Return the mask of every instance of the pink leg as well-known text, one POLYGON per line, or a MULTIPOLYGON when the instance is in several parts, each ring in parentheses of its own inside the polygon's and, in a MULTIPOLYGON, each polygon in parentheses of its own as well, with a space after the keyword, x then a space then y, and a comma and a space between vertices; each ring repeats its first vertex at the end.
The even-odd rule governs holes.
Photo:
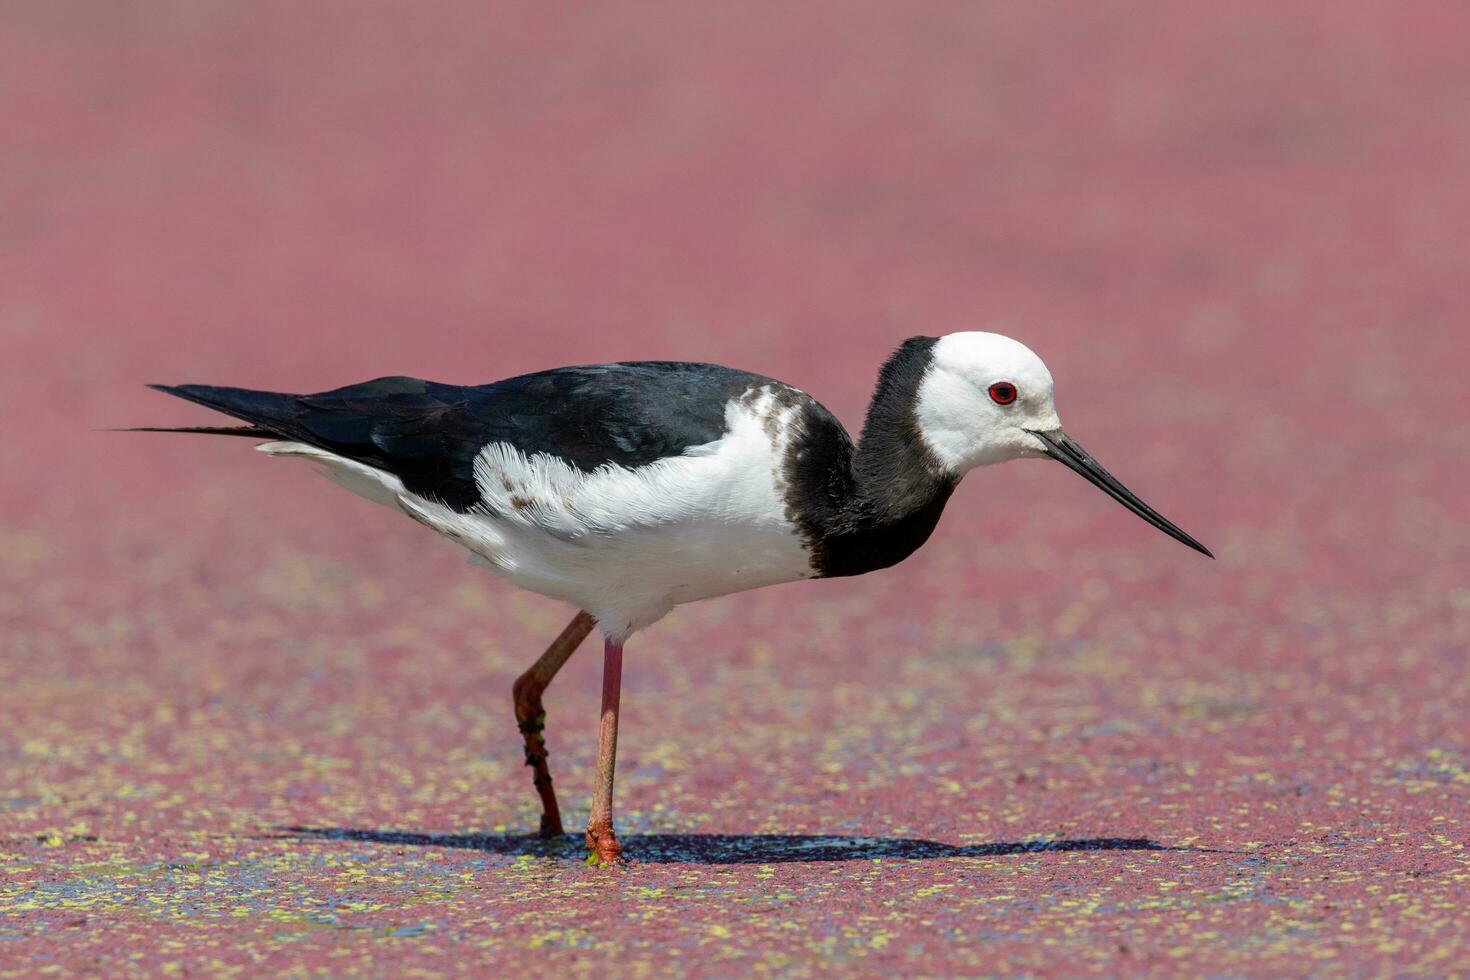
POLYGON ((545 719, 542 696, 549 683, 592 629, 595 620, 585 612, 579 612, 535 664, 517 679, 513 688, 515 713, 525 741, 526 764, 533 768, 533 782, 542 802, 543 810, 540 829, 543 837, 561 837, 564 832, 547 760, 547 750, 543 734, 545 719))
POLYGON ((602 707, 596 779, 586 839, 589 863, 606 865, 622 863, 621 847, 613 829, 612 806, 623 645, 607 639, 605 643, 602 707))

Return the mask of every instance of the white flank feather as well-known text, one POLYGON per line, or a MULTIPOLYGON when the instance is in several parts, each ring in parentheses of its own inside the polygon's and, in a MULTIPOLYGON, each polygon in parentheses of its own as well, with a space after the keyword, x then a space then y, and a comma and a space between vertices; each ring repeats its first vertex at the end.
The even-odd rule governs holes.
POLYGON ((258 447, 271 455, 307 457, 326 464, 328 477, 363 497, 397 508, 480 556, 493 571, 525 589, 573 603, 594 615, 605 632, 619 639, 654 622, 678 604, 812 576, 810 558, 786 512, 780 467, 799 411, 764 388, 727 404, 725 436, 676 456, 632 469, 608 464, 586 473, 547 453, 528 455, 507 443, 487 444, 476 459, 474 472, 482 503, 465 514, 408 491, 396 476, 323 450, 288 441, 258 447))

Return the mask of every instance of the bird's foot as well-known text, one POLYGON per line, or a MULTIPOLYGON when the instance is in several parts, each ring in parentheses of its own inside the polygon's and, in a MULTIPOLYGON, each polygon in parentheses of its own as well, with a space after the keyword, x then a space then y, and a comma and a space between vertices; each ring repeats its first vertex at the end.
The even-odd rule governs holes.
POLYGON ((589 824, 586 834, 587 856, 586 863, 593 866, 618 866, 625 863, 622 853, 621 845, 616 836, 610 821, 603 824, 589 824))

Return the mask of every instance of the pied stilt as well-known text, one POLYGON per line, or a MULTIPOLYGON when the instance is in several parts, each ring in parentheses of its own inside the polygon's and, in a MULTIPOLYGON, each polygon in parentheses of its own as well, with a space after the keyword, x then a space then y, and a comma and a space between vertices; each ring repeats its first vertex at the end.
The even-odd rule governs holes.
POLYGON ((1051 457, 1077 472, 1152 525, 1207 556, 1210 551, 1132 494, 1063 432, 1053 404, 1053 379, 1041 359, 1017 341, 991 333, 967 332, 906 340, 882 367, 860 439, 855 444, 835 417, 806 393, 770 378, 715 365, 675 362, 627 362, 555 369, 471 388, 393 376, 310 396, 198 385, 155 387, 247 422, 245 426, 174 429, 267 439, 261 452, 316 461, 341 486, 400 511, 468 549, 494 572, 525 589, 571 603, 580 612, 514 687, 514 707, 543 806, 542 833, 563 833, 543 739, 542 693, 595 624, 605 636, 605 664, 596 784, 586 839, 591 861, 613 863, 622 855, 611 815, 623 643, 680 604, 798 579, 855 575, 895 565, 924 544, 961 477, 977 466, 1030 457, 1051 457))

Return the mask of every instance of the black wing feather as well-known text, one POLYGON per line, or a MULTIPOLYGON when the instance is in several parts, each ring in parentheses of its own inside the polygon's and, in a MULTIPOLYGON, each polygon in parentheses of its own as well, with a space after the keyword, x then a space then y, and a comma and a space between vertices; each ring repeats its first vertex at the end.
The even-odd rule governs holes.
POLYGON ((480 386, 456 386, 404 377, 388 377, 316 394, 301 395, 199 385, 151 386, 252 423, 262 434, 304 442, 396 474, 412 492, 438 499, 456 510, 465 511, 481 500, 473 473, 474 460, 486 445, 507 442, 526 454, 549 453, 585 472, 609 463, 633 468, 683 453, 687 448, 717 440, 725 433, 725 404, 751 387, 771 382, 769 378, 715 365, 680 362, 624 362, 549 370, 480 386))

